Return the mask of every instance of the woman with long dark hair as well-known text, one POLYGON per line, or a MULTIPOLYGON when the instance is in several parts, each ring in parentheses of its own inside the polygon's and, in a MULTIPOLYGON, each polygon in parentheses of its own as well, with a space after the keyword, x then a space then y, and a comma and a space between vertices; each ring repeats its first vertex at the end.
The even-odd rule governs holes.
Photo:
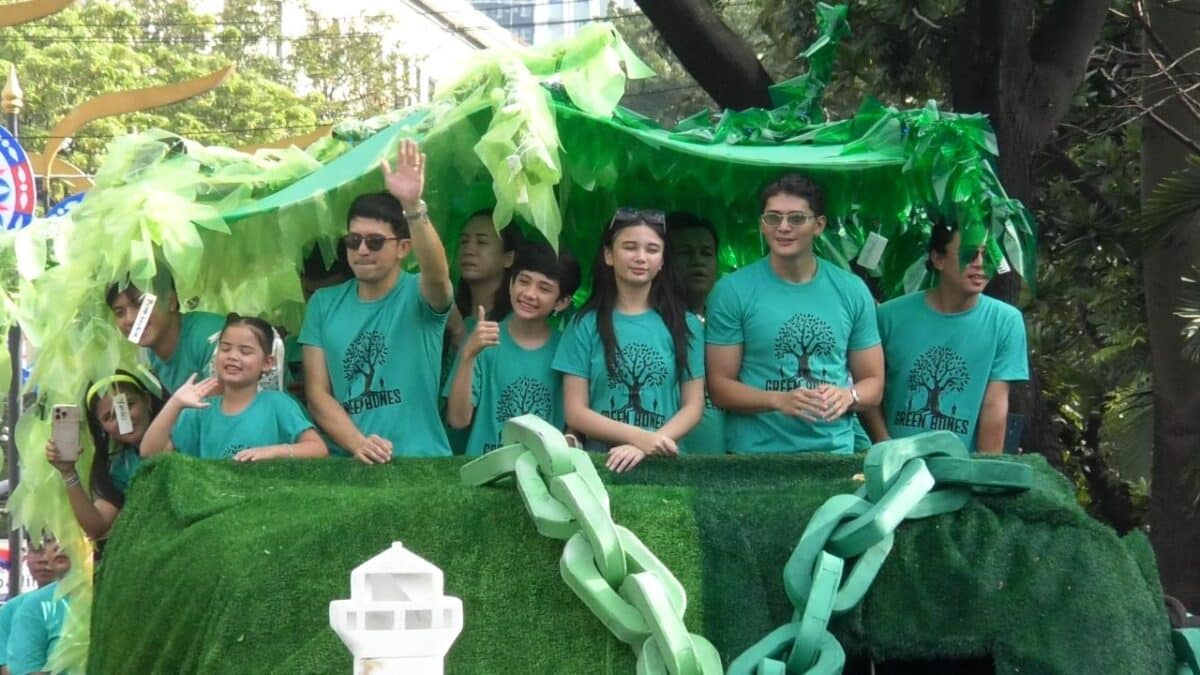
POLYGON ((90 386, 85 397, 86 420, 95 451, 87 488, 83 485, 77 472, 75 460, 61 460, 53 441, 47 442, 47 460, 62 474, 72 508, 81 527, 91 539, 100 539, 106 535, 123 507, 125 494, 140 461, 138 447, 150 423, 163 407, 162 386, 149 376, 139 377, 127 371, 119 370, 114 375, 100 380, 90 386), (127 407, 128 417, 123 414, 127 407))
POLYGON ((608 450, 608 468, 620 472, 632 469, 648 454, 678 455, 678 441, 699 422, 704 406, 703 328, 696 316, 689 313, 671 269, 664 215, 661 211, 619 208, 605 232, 592 271, 593 278, 591 296, 562 336, 552 367, 563 374, 564 404, 568 428, 586 435, 588 450, 608 450))

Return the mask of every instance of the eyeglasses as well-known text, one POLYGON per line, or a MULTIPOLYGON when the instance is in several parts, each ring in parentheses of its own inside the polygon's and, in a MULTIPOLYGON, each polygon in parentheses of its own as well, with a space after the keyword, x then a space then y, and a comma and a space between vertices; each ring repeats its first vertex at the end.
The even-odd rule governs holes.
POLYGON ((381 251, 386 241, 402 239, 399 237, 388 237, 378 234, 363 235, 355 233, 351 233, 343 236, 341 240, 346 249, 350 251, 357 250, 364 241, 369 251, 381 251))
POLYGON ((761 218, 762 222, 769 228, 778 228, 786 218, 788 225, 792 227, 801 227, 810 221, 814 221, 819 217, 815 215, 797 211, 789 212, 785 214, 773 211, 762 213, 761 218))
POLYGON ((625 224, 633 222, 643 222, 649 225, 665 226, 666 220, 665 214, 662 210, 646 209, 638 209, 623 207, 617 208, 613 218, 609 225, 609 229, 613 229, 617 224, 625 224))

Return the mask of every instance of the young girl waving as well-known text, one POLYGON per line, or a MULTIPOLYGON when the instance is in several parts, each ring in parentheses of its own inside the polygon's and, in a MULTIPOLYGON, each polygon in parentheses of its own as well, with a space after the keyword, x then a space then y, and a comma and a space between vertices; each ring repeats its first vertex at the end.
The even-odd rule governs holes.
POLYGON ((141 455, 148 456, 174 448, 189 455, 210 459, 232 458, 238 461, 284 458, 323 457, 328 454, 327 447, 294 399, 277 390, 257 390, 263 373, 274 366, 273 329, 261 319, 230 314, 220 335, 215 364, 216 376, 197 383, 194 375, 171 396, 142 438, 141 455), (212 395, 219 389, 223 389, 222 395, 212 395))
POLYGON ((562 373, 564 404, 568 428, 586 435, 589 450, 608 450, 608 468, 621 473, 635 467, 647 454, 677 455, 677 442, 701 419, 704 403, 703 329, 696 316, 688 313, 670 268, 663 212, 619 208, 605 233, 593 270, 591 297, 565 331, 553 362, 553 369, 562 373))

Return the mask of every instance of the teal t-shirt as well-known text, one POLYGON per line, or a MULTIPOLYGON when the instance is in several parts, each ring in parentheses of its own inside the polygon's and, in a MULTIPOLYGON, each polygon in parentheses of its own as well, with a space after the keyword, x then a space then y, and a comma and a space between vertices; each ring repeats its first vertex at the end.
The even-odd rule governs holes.
MULTIPOLYGON (((443 408, 449 391, 449 385, 453 380, 455 367, 458 361, 459 348, 447 339, 442 361, 443 373, 448 374, 442 383, 443 408)), ((445 424, 444 426, 449 446, 453 455, 465 455, 469 444, 472 427, 457 429, 445 424)), ((463 338, 464 342, 469 337, 477 322, 477 318, 473 315, 464 319, 464 331, 463 338)))
MULTIPOLYGON (((711 345, 741 345, 743 350, 739 381, 752 387, 768 391, 789 391, 799 388, 813 389, 825 383, 844 388, 849 380, 848 353, 879 345, 875 303, 863 281, 820 257, 813 278, 803 283, 792 283, 777 277, 766 257, 718 281, 707 302, 706 342, 711 345)), ((817 451, 847 453, 853 451, 854 441, 850 416, 844 416, 836 420, 812 422, 773 411, 746 415, 731 411, 727 414, 726 431, 729 451, 739 453, 772 453, 817 451)))
POLYGON ((217 396, 206 399, 210 405, 206 408, 190 408, 182 411, 171 432, 172 443, 179 452, 204 459, 226 459, 245 449, 295 442, 304 431, 314 428, 313 423, 305 416, 298 403, 288 395, 274 390, 265 390, 258 393, 248 407, 239 413, 230 415, 221 411, 222 397, 217 396))
POLYGON ((18 608, 14 615, 7 645, 7 665, 11 675, 24 675, 45 670, 46 662, 61 636, 69 602, 66 597, 55 599, 57 581, 29 593, 27 598, 18 608))
POLYGON ((211 375, 211 364, 216 348, 216 342, 210 339, 221 331, 225 324, 225 318, 216 314, 204 312, 189 312, 181 316, 181 330, 177 347, 171 357, 164 361, 149 349, 147 356, 152 370, 168 392, 174 392, 195 372, 198 381, 211 375))
MULTIPOLYGON (((419 290, 419 274, 403 273, 392 290, 382 298, 366 301, 359 298, 357 279, 317 291, 311 298, 298 342, 323 350, 334 395, 361 432, 380 436, 392 442, 394 456, 450 456, 450 452, 438 405, 443 338, 449 307, 438 313, 426 303, 419 290)), ((345 454, 345 450, 330 444, 337 453, 345 454)))
POLYGON ((7 646, 13 623, 16 614, 21 605, 28 599, 32 591, 15 596, 0 606, 0 665, 5 665, 7 662, 7 646))
MULTIPOLYGON (((509 331, 510 318, 500 323, 501 336, 500 344, 483 350, 474 361, 471 396, 475 410, 465 451, 467 456, 477 456, 498 448, 503 425, 509 418, 526 414, 535 414, 558 429, 565 428, 560 375, 553 370, 552 363, 562 334, 553 329, 544 344, 534 349, 526 349, 516 342, 509 331)), ((461 360, 461 356, 455 360, 443 394, 448 397, 461 360)))
MULTIPOLYGON (((677 413, 681 404, 681 390, 674 358, 674 343, 666 325, 656 310, 628 316, 614 310, 612 317, 617 346, 616 373, 609 374, 603 348, 596 324, 596 313, 592 311, 579 315, 569 323, 561 339, 553 361, 553 369, 564 374, 581 377, 589 381, 589 408, 609 418, 647 430, 656 430, 677 413)), ((687 358, 688 370, 683 381, 704 377, 703 341, 705 329, 696 316, 689 313, 686 320, 690 335, 687 358)), ((601 449, 603 444, 589 443, 589 449, 601 449)))
POLYGON ((958 435, 972 452, 976 450, 976 428, 987 385, 992 381, 1023 381, 1029 378, 1025 328, 1020 310, 1010 305, 987 296, 980 296, 976 306, 962 313, 944 314, 936 311, 927 304, 925 291, 898 298, 881 305, 878 311, 879 328, 885 350, 886 372, 883 411, 891 437, 904 437, 931 430, 949 430, 958 435))
POLYGON ((141 457, 137 448, 130 446, 121 446, 110 461, 109 472, 115 486, 122 495, 126 493, 133 476, 141 462, 141 457))
POLYGON ((705 405, 703 415, 699 423, 682 441, 680 445, 681 454, 726 454, 726 412, 713 404, 706 386, 705 391, 705 405))

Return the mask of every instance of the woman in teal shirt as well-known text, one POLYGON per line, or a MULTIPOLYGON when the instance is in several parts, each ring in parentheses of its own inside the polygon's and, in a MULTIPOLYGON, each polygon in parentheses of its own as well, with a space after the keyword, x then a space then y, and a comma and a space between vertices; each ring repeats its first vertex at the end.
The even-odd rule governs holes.
POLYGON ((160 384, 150 376, 140 378, 127 371, 119 370, 116 374, 98 381, 89 388, 84 400, 88 426, 96 455, 90 474, 90 494, 81 482, 75 467, 76 460, 61 460, 53 440, 47 443, 46 457, 62 476, 73 511, 84 532, 92 539, 100 539, 106 535, 123 507, 125 494, 140 461, 138 447, 151 421, 163 407, 160 384), (127 406, 128 418, 122 412, 127 406))
POLYGON ((261 319, 230 314, 220 334, 215 363, 216 375, 196 383, 194 374, 172 395, 143 437, 140 450, 143 457, 175 449, 186 454, 207 459, 231 458, 238 461, 255 461, 269 459, 323 457, 329 454, 326 445, 294 399, 278 390, 259 390, 260 379, 275 365, 274 342, 278 337, 272 327, 261 319))
POLYGON ((679 442, 700 420, 704 404, 703 328, 697 317, 688 313, 670 266, 664 214, 660 211, 619 209, 604 234, 593 270, 592 296, 564 332, 553 362, 553 369, 563 374, 564 407, 568 427, 587 436, 587 449, 609 451, 608 468, 618 472, 631 470, 648 454, 676 456, 679 442))

